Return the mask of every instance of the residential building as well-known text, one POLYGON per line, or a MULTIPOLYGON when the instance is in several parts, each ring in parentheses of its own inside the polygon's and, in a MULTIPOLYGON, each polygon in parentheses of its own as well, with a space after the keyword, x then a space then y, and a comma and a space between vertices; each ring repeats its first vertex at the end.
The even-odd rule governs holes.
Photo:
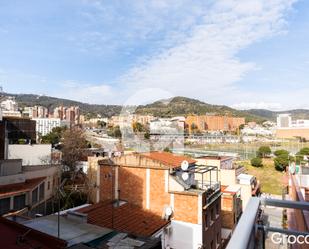
MULTIPOLYGON (((109 159, 102 159, 96 158, 89 161, 89 168, 95 169, 95 164, 97 161, 97 169, 92 171, 93 186, 99 186, 93 188, 93 196, 100 202, 107 202, 115 200, 120 203, 124 202, 138 207, 159 217, 164 217, 171 222, 168 228, 163 230, 161 236, 163 248, 189 249, 204 246, 207 248, 221 248, 221 195, 219 182, 215 179, 207 181, 207 175, 213 171, 215 167, 201 166, 196 166, 196 161, 184 156, 178 156, 165 152, 151 152, 149 153, 135 153, 109 159), (196 180, 198 175, 205 175, 204 180, 196 180)), ((139 226, 145 226, 141 222, 139 226)))
POLYGON ((3 117, 21 117, 21 113, 18 109, 18 105, 14 97, 4 97, 2 101, 0 103, 0 109, 2 109, 2 113, 3 117))
POLYGON ((36 123, 36 131, 37 137, 42 136, 44 136, 51 132, 53 128, 60 127, 62 124, 60 118, 35 118, 33 119, 36 123))
MULTIPOLYGON (((244 209, 252 196, 259 196, 261 191, 260 189, 261 187, 259 181, 257 181, 256 177, 244 173, 244 167, 238 165, 234 163, 235 158, 227 156, 201 156, 203 157, 196 158, 197 164, 202 165, 215 166, 219 171, 219 180, 222 185, 229 186, 233 188, 241 187, 241 197, 243 208, 244 209)), ((211 176, 213 180, 216 176, 213 174, 211 176)))
POLYGON ((68 122, 70 126, 79 124, 80 122, 80 108, 77 106, 66 107, 64 106, 59 106, 55 108, 54 109, 53 114, 53 118, 58 118, 62 121, 64 121, 68 122))
POLYGON ((178 118, 159 118, 155 119, 150 122, 150 133, 153 134, 160 134, 183 134, 184 132, 184 120, 180 117, 178 118))
POLYGON ((279 114, 277 118, 277 129, 275 132, 275 134, 277 138, 290 139, 300 138, 309 139, 309 120, 292 120, 292 118, 290 114, 279 114))
POLYGON ((136 122, 140 123, 145 126, 151 124, 149 123, 155 119, 155 117, 151 115, 143 115, 135 114, 133 115, 132 116, 132 121, 133 123, 136 122))
POLYGON ((22 166, 22 159, 11 159, 7 160, 0 160, 0 215, 2 215, 11 212, 18 212, 29 216, 33 216, 37 213, 45 214, 51 212, 52 208, 52 199, 54 195, 55 188, 58 186, 59 180, 59 166, 54 165, 40 166, 22 166))
POLYGON ((20 143, 21 140, 26 143, 30 143, 32 144, 36 142, 36 135, 35 128, 36 124, 35 121, 26 118, 8 117, 3 117, 3 118, 0 122, 0 160, 3 159, 7 159, 8 157, 8 144, 16 144, 20 143))
POLYGON ((303 249, 308 249, 309 214, 308 189, 309 186, 308 175, 294 172, 288 174, 286 181, 288 191, 285 194, 282 199, 254 197, 251 198, 238 223, 227 246, 227 249, 235 249, 233 248, 246 249, 271 248, 275 247, 280 248, 303 249), (270 215, 267 211, 270 209, 284 210, 287 215, 283 217, 283 227, 273 225, 269 220, 270 215))
POLYGON ((234 230, 235 227, 242 213, 241 187, 239 186, 223 186, 222 184, 221 189, 222 194, 221 198, 221 202, 222 222, 222 227, 227 229, 234 230))
POLYGON ((43 106, 35 106, 37 105, 30 107, 25 107, 23 111, 23 114, 27 115, 30 118, 47 118, 49 117, 49 113, 48 108, 47 108, 43 106))
POLYGON ((79 124, 80 122, 80 110, 78 106, 70 106, 72 107, 67 107, 65 110, 65 120, 69 122, 70 122, 71 125, 79 124))
POLYGON ((16 126, 12 125, 14 129, 11 129, 10 123, 4 123, 3 128, 6 137, 3 141, 3 146, 1 147, 0 172, 0 200, 1 214, 13 211, 19 211, 30 216, 40 213, 51 213, 52 201, 55 189, 58 185, 60 180, 59 175, 59 161, 53 160, 52 157, 51 145, 21 144, 13 143, 25 134, 30 134, 29 139, 33 136, 34 127, 27 123, 23 126, 18 121, 16 126))
POLYGON ((280 128, 288 128, 292 126, 292 119, 290 114, 279 114, 277 118, 277 127, 280 128))
POLYGON ((199 131, 203 132, 208 131, 223 131, 234 132, 238 130, 240 125, 244 125, 245 123, 245 118, 241 117, 222 116, 208 115, 204 115, 202 116, 187 116, 185 121, 187 130, 190 134, 198 130, 199 131))

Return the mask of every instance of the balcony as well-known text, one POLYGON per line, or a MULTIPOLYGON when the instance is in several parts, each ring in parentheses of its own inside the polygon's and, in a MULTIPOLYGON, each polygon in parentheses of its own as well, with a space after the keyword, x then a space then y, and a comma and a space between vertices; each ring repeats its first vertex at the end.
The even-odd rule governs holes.
MULTIPOLYGON (((228 244, 226 248, 229 249, 257 249, 266 248, 265 245, 266 240, 269 233, 277 233, 284 238, 288 238, 288 236, 305 236, 309 236, 308 229, 303 231, 298 231, 290 229, 286 229, 272 226, 268 225, 263 222, 263 215, 262 211, 263 207, 276 207, 300 210, 301 211, 309 211, 309 202, 281 200, 273 199, 267 199, 255 197, 252 197, 249 202, 228 244)), ((308 244, 298 245, 290 245, 289 241, 287 241, 287 246, 292 246, 286 248, 308 248, 308 244)))

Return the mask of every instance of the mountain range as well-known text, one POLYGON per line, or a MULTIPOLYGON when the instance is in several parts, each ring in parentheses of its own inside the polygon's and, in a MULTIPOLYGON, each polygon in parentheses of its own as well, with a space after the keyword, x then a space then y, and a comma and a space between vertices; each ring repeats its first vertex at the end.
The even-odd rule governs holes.
MULTIPOLYGON (((185 97, 176 97, 169 99, 156 101, 150 104, 137 106, 136 111, 137 114, 150 114, 155 116, 164 117, 191 115, 202 115, 209 114, 228 115, 240 117, 245 117, 247 121, 252 121, 261 122, 266 120, 275 121, 277 115, 281 113, 290 113, 294 119, 309 119, 309 110, 303 109, 299 109, 279 112, 261 109, 239 110, 223 105, 213 105, 198 100, 185 97)), ((51 110, 57 106, 61 105, 68 106, 76 105, 80 107, 82 113, 90 117, 94 117, 98 114, 104 117, 110 117, 114 115, 118 115, 121 111, 122 107, 121 105, 109 105, 89 104, 71 100, 32 94, 18 94, 2 93, 2 95, 15 97, 15 98, 18 103, 20 108, 27 106, 41 105, 46 107, 51 110)))

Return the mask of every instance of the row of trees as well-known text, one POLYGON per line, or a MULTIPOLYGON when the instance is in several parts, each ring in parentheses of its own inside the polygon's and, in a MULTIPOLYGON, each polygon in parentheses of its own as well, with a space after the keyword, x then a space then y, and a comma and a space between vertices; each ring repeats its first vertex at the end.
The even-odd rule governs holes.
MULTIPOLYGON (((285 171, 288 166, 289 166, 290 162, 295 162, 299 164, 303 159, 305 155, 306 156, 309 155, 309 148, 305 147, 300 150, 295 156, 291 156, 289 151, 282 149, 276 150, 273 154, 273 158, 275 169, 279 171, 285 171)), ((251 159, 251 165, 255 167, 262 167, 263 165, 263 158, 269 158, 272 156, 272 152, 270 147, 268 146, 262 146, 258 149, 257 154, 257 156, 251 159)))

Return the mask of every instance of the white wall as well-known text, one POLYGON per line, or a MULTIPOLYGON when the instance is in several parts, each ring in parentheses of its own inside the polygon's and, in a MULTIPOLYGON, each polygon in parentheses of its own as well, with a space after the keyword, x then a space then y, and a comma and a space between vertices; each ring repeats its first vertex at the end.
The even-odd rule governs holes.
POLYGON ((22 159, 22 165, 46 165, 50 164, 51 158, 51 144, 37 144, 33 145, 25 144, 9 144, 8 147, 8 159, 22 159))
POLYGON ((184 222, 171 220, 171 229, 167 229, 162 240, 165 245, 165 248, 170 245, 170 248, 185 249, 196 249, 201 248, 202 242, 202 225, 200 225, 184 222))

